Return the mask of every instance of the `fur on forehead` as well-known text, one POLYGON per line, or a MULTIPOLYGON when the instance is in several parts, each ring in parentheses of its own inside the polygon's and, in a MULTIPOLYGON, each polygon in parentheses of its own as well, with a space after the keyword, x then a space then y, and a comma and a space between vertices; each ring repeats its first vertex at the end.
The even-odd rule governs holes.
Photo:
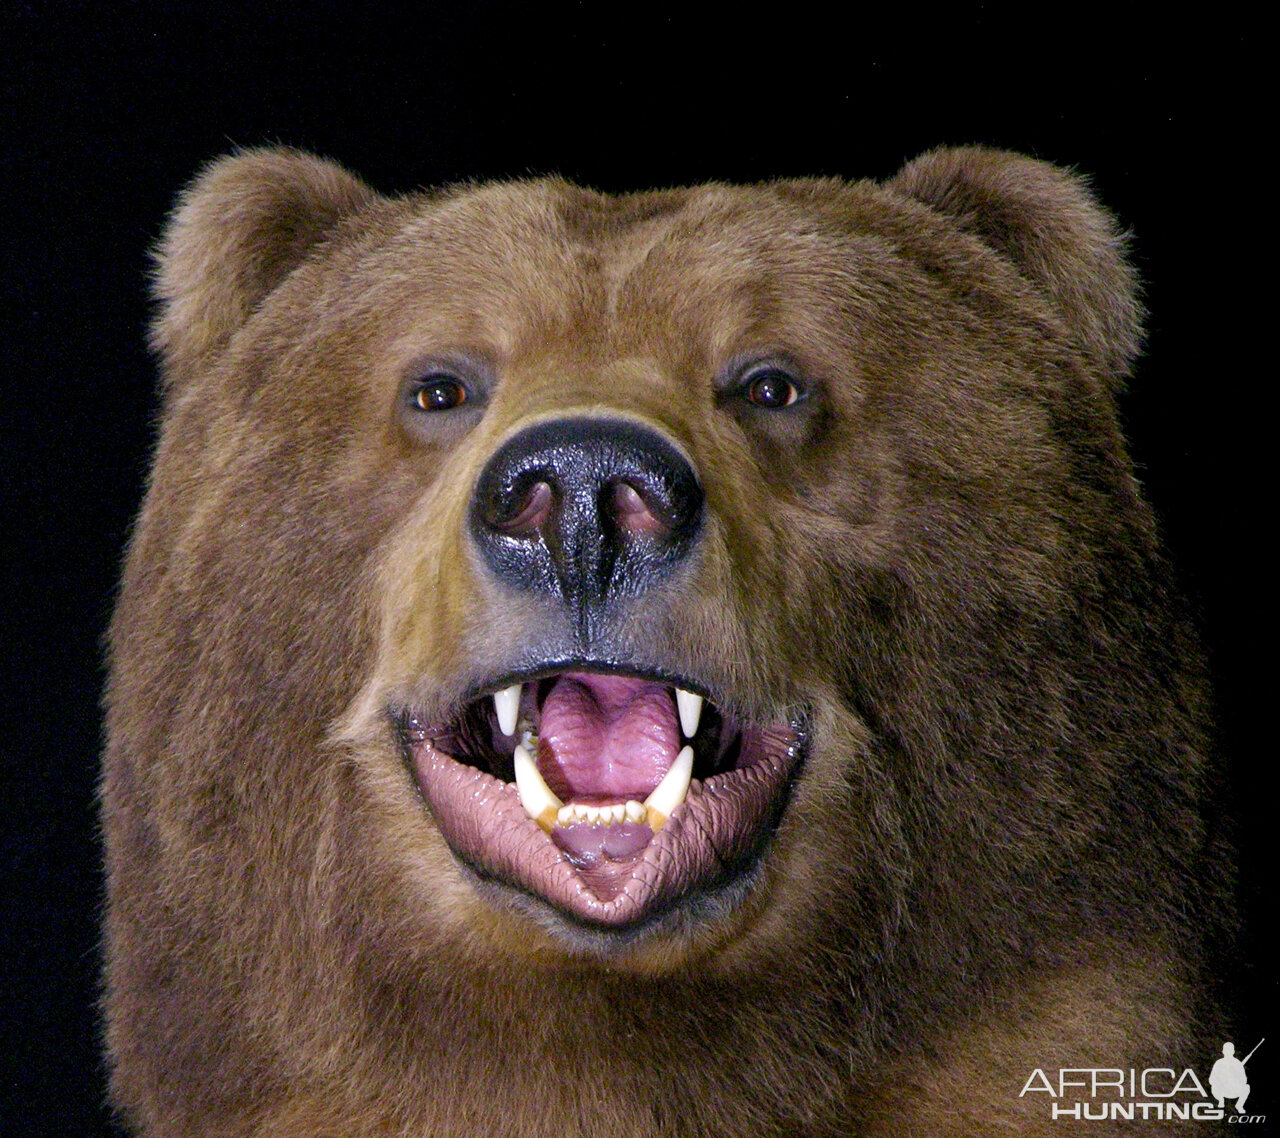
POLYGON ((172 385, 212 363, 265 298, 305 262, 323 256, 327 245, 372 227, 407 244, 460 211, 470 215, 468 229, 491 263, 505 252, 513 265, 535 253, 605 252, 604 272, 613 302, 626 282, 672 232, 723 244, 725 227, 744 226, 743 253, 756 237, 812 239, 820 227, 854 232, 867 221, 866 195, 907 210, 886 236, 891 240, 927 238, 930 225, 942 225, 939 251, 953 245, 957 229, 1009 264, 1052 305, 1082 350, 1113 389, 1122 382, 1140 345, 1142 312, 1135 277, 1125 258, 1125 238, 1109 214, 1095 203, 1084 180, 1062 169, 1019 156, 976 147, 926 153, 882 186, 825 179, 742 187, 720 186, 608 196, 552 180, 465 187, 387 200, 333 162, 288 149, 251 150, 212 163, 181 198, 156 253, 155 292, 160 305, 152 333, 172 385), (909 205, 925 206, 931 217, 913 216, 909 205))

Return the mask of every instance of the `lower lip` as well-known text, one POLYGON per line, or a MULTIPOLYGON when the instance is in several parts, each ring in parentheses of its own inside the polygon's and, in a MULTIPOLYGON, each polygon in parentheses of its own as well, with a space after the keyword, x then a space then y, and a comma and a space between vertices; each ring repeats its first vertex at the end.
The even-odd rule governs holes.
POLYGON ((782 808, 786 790, 799 760, 800 743, 797 730, 765 732, 774 744, 749 765, 693 783, 687 797, 657 834, 642 842, 633 834, 638 851, 633 856, 580 865, 550 836, 524 811, 515 786, 453 759, 425 741, 412 743, 409 751, 419 787, 437 826, 457 856, 476 870, 540 898, 574 919, 609 928, 633 927, 668 910, 693 890, 704 890, 732 876, 752 860, 765 843, 782 808))

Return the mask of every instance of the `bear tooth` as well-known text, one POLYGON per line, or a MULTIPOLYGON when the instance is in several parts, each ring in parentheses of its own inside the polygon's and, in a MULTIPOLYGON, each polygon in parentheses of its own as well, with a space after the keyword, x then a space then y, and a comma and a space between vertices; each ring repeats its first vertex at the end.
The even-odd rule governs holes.
POLYGON ((624 809, 625 817, 628 821, 635 822, 640 822, 644 820, 646 816, 645 807, 639 802, 635 800, 628 800, 625 804, 624 809))
POLYGON ((515 734, 522 685, 514 684, 505 689, 494 693, 493 699, 500 729, 504 735, 509 737, 515 734))
POLYGON ((536 821, 545 831, 550 832, 556 823, 562 803, 546 783, 529 753, 522 745, 516 745, 513 754, 516 785, 521 803, 527 814, 536 821))
POLYGON ((693 738, 698 728, 703 702, 703 697, 687 691, 676 688, 676 699, 682 731, 685 738, 693 738))
POLYGON ((676 807, 685 800, 690 784, 693 761, 693 748, 686 745, 679 753, 671 767, 644 803, 648 816, 648 823, 655 833, 659 831, 676 807))
POLYGON ((569 805, 565 805, 560 807, 557 813, 557 822, 561 825, 566 825, 571 823, 574 819, 575 813, 573 807, 569 805))

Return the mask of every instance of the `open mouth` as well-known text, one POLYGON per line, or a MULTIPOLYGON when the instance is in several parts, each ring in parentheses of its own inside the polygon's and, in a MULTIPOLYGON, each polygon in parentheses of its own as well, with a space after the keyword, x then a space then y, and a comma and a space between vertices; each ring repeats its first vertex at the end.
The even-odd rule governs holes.
POLYGON ((497 879, 540 898, 567 915, 592 924, 616 927, 633 925, 663 913, 693 894, 704 894, 728 883, 755 863, 777 821, 805 740, 800 718, 770 725, 741 721, 691 689, 648 675, 572 667, 516 679, 469 701, 447 722, 429 723, 409 710, 396 716, 405 750, 426 803, 455 853, 482 876, 497 879))

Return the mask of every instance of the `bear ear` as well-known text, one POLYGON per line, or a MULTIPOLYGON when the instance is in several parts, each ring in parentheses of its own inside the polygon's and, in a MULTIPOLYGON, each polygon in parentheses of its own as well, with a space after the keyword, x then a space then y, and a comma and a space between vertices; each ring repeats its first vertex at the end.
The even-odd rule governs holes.
POLYGON ((1126 240, 1109 213, 1097 203, 1084 180, 1071 172, 1020 155, 982 148, 962 148, 931 151, 905 166, 887 185, 935 209, 1014 263, 1025 277, 1053 299, 1085 351, 1100 365, 1113 392, 1121 386, 1141 345, 1143 313, 1135 275, 1126 258, 1126 240))
POLYGON ((171 215, 155 256, 154 293, 161 306, 152 328, 152 346, 162 354, 169 389, 208 366, 263 299, 290 274, 341 219, 378 198, 374 192, 338 165, 298 151, 280 148, 247 151, 212 162, 185 191, 171 215))

